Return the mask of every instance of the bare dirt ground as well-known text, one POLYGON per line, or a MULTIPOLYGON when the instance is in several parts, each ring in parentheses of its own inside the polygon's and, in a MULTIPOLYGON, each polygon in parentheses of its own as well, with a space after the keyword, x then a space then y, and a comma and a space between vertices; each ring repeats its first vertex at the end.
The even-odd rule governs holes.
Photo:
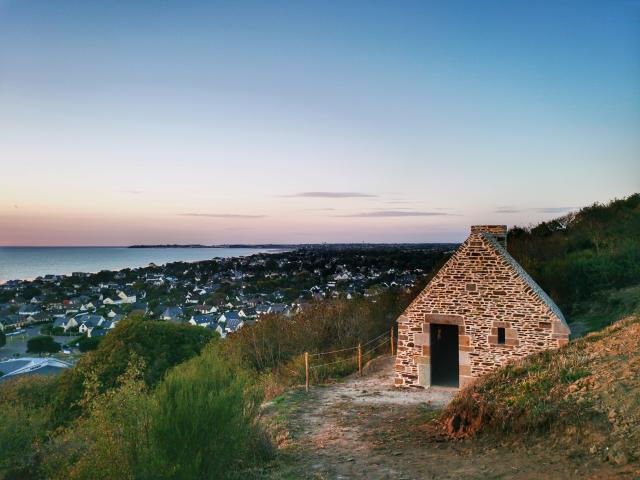
POLYGON ((583 451, 569 452, 544 441, 533 442, 520 439, 477 438, 472 440, 452 441, 442 434, 433 421, 437 417, 439 409, 451 399, 453 392, 449 390, 422 391, 418 390, 397 390, 392 387, 393 357, 377 358, 366 367, 363 377, 353 376, 342 383, 313 387, 309 393, 299 390, 291 391, 267 405, 265 411, 278 447, 278 460, 261 476, 271 479, 361 479, 373 480, 392 479, 587 479, 640 478, 640 471, 609 465, 583 451))

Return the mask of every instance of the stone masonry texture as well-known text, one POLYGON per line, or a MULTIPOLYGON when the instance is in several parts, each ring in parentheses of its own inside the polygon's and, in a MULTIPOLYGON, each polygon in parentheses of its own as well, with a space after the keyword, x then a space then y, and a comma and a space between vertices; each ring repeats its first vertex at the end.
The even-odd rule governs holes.
POLYGON ((472 226, 471 234, 430 282, 398 319, 398 344, 395 371, 395 386, 430 387, 430 324, 458 325, 459 385, 463 388, 475 379, 506 363, 541 350, 556 348, 567 343, 570 331, 559 309, 506 251, 506 225, 472 226), (505 344, 498 343, 498 328, 505 328, 505 344))

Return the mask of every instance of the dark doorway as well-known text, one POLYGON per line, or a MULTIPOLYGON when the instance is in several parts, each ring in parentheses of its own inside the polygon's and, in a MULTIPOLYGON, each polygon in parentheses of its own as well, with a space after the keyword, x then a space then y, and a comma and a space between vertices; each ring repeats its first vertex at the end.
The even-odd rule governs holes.
POLYGON ((431 372, 431 384, 440 386, 455 387, 459 387, 459 363, 458 340, 458 325, 430 324, 430 350, 431 372))

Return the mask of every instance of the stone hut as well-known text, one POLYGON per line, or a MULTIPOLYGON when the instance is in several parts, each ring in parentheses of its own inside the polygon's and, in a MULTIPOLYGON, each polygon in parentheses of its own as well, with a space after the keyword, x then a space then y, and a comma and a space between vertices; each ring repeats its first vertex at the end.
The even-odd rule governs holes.
POLYGON ((567 344, 570 330, 560 310, 551 299, 532 279, 506 250, 507 228, 503 225, 471 226, 471 234, 424 289, 398 319, 398 342, 395 375, 395 386, 428 387, 433 385, 455 387, 463 387, 476 378, 508 362, 535 352, 558 347, 567 344))

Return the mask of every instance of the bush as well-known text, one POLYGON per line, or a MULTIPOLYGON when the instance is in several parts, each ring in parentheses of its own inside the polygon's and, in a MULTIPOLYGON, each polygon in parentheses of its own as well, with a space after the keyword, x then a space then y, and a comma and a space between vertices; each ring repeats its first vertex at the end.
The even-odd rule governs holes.
MULTIPOLYGON (((392 289, 371 299, 367 298, 325 300, 308 305, 302 312, 289 318, 278 315, 265 315, 254 325, 228 336, 221 347, 226 355, 240 357, 251 368, 263 376, 260 380, 268 398, 281 392, 284 387, 304 381, 304 365, 302 356, 305 351, 311 353, 332 351, 352 348, 390 330, 394 325, 396 319, 423 286, 422 282, 411 291, 392 289)), ((340 362, 329 368, 313 369, 312 380, 316 382, 352 373, 356 368, 356 361, 345 360, 344 356, 354 356, 356 351, 350 350, 341 354, 322 357, 327 362, 340 362)))
POLYGON ((53 333, 53 323, 49 322, 42 325, 40 329, 40 334, 43 335, 52 335, 53 333))
POLYGON ((14 378, 0 383, 0 443, 2 450, 0 457, 0 478, 37 478, 39 467, 37 446, 46 439, 51 412, 50 403, 54 393, 58 378, 45 376, 37 375, 14 378))
POLYGON ((83 415, 66 428, 58 430, 50 442, 45 445, 42 452, 44 463, 41 476, 48 479, 105 480, 118 478, 155 479, 166 478, 154 454, 154 445, 150 442, 149 428, 154 407, 154 400, 142 378, 143 362, 139 359, 133 359, 125 373, 117 380, 117 387, 99 394, 100 386, 95 375, 88 375, 85 387, 86 396, 81 401, 83 415))
POLYGON ((92 337, 82 336, 77 342, 79 350, 82 352, 92 351, 97 349, 101 341, 101 337, 92 337))
POLYGON ((52 336, 40 336, 31 338, 27 342, 27 353, 58 353, 61 349, 61 345, 54 340, 52 336))
POLYGON ((247 466, 269 452, 261 441, 264 437, 260 432, 256 419, 261 396, 250 374, 238 366, 238 360, 222 356, 216 344, 210 346, 198 357, 172 370, 158 389, 156 396, 157 407, 152 428, 153 440, 157 444, 160 457, 166 460, 165 468, 171 478, 182 479, 202 478, 207 479, 229 478, 239 469, 247 466))
POLYGON ((97 374, 87 374, 85 385, 85 397, 80 401, 83 414, 69 426, 60 430, 41 452, 46 461, 41 475, 47 478, 83 480, 125 478, 157 480, 168 479, 218 479, 242 476, 236 473, 270 452, 256 420, 261 397, 250 374, 239 366, 239 362, 222 358, 216 344, 211 344, 201 355, 171 370, 155 391, 150 390, 143 379, 144 363, 140 358, 134 357, 114 388, 102 393, 97 374))
POLYGON ((54 402, 56 417, 62 425, 79 414, 78 402, 84 397, 84 385, 89 375, 96 375, 100 393, 117 386, 118 378, 123 375, 134 358, 140 358, 144 365, 142 376, 146 385, 153 387, 161 380, 168 369, 197 355, 206 343, 217 335, 204 328, 147 320, 135 316, 118 322, 116 328, 103 338, 96 350, 88 352, 75 367, 64 371, 61 376, 60 385, 54 402))
POLYGON ((367 298, 327 300, 310 304, 304 311, 290 318, 283 317, 279 315, 266 315, 250 328, 244 328, 228 338, 224 343, 224 348, 228 351, 233 350, 246 359, 253 368, 260 372, 278 367, 307 351, 313 353, 353 347, 387 331, 394 325, 396 319, 408 304, 415 293, 397 289, 393 289, 376 297, 375 302, 367 298))

